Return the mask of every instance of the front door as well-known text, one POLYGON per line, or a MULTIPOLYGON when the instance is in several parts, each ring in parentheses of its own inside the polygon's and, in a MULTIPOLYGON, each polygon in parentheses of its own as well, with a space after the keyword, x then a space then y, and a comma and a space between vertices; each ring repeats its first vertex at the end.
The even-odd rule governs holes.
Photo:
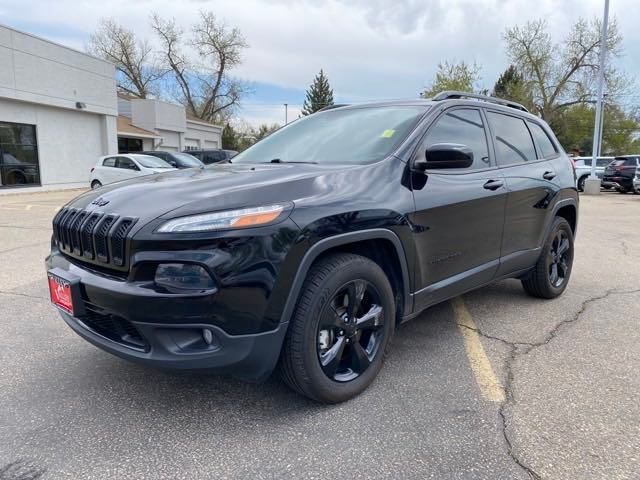
POLYGON ((503 228, 507 192, 502 174, 495 164, 486 133, 484 116, 479 109, 468 107, 454 107, 444 112, 429 128, 416 155, 424 157, 427 147, 439 143, 451 143, 464 144, 473 151, 474 159, 472 166, 464 169, 441 169, 412 174, 412 184, 415 202, 415 211, 410 217, 414 232, 416 255, 415 284, 418 290, 415 295, 415 309, 420 310, 430 305, 488 282, 493 278, 498 266, 503 228))

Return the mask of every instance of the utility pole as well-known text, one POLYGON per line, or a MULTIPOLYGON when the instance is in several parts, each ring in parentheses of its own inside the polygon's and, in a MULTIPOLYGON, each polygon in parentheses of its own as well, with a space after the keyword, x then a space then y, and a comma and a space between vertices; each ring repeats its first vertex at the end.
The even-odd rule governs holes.
POLYGON ((597 157, 601 149, 602 137, 603 93, 604 87, 604 78, 607 49, 607 39, 609 6, 609 0, 605 0, 604 13, 600 43, 598 82, 597 101, 594 128, 594 136, 593 141, 591 170, 590 177, 585 181, 584 192, 588 194, 600 194, 600 180, 596 175, 596 167, 597 157))
POLYGON ((285 111, 285 125, 289 124, 288 123, 288 104, 286 103, 284 103, 285 111))

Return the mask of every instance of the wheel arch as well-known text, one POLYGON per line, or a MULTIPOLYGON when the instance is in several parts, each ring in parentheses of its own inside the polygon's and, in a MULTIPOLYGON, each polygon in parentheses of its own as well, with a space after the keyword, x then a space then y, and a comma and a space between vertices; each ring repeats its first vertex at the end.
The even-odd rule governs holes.
POLYGON ((297 270, 287 299, 282 313, 281 322, 287 322, 291 319, 305 279, 312 264, 322 257, 337 252, 347 252, 361 255, 372 260, 382 268, 389 279, 396 299, 396 308, 397 320, 404 314, 411 312, 412 308, 411 302, 409 270, 404 249, 398 236, 390 230, 384 229, 370 229, 360 231, 345 233, 322 239, 313 244, 305 254, 297 270))
POLYGON ((550 216, 546 229, 544 238, 547 238, 551 229, 553 222, 556 217, 562 217, 568 222, 575 237, 577 231, 578 217, 578 203, 576 199, 572 198, 565 198, 556 203, 550 216))

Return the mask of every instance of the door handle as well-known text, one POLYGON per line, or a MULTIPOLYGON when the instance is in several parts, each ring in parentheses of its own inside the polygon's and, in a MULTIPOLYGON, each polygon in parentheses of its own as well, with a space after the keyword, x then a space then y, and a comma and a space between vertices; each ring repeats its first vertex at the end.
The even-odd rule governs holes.
POLYGON ((543 178, 547 180, 552 180, 556 176, 555 172, 551 171, 547 171, 543 173, 543 178))
POLYGON ((500 180, 488 180, 483 186, 483 188, 490 190, 496 190, 504 185, 504 182, 500 180))

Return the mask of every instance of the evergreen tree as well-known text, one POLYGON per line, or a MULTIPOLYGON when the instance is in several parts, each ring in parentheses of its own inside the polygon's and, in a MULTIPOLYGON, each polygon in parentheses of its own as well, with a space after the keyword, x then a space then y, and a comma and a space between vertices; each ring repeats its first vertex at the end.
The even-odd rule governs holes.
POLYGON ((228 122, 223 129, 222 134, 222 148, 232 150, 239 150, 239 135, 233 127, 228 122))
POLYGON ((516 88, 524 82, 522 75, 518 71, 514 65, 510 65, 499 77, 494 86, 493 91, 494 96, 502 98, 508 98, 512 92, 513 89, 516 88))
POLYGON ((316 75, 312 84, 306 92, 306 98, 303 105, 302 113, 304 116, 314 113, 323 108, 334 104, 333 93, 333 89, 331 88, 327 77, 321 69, 318 75, 316 75))

